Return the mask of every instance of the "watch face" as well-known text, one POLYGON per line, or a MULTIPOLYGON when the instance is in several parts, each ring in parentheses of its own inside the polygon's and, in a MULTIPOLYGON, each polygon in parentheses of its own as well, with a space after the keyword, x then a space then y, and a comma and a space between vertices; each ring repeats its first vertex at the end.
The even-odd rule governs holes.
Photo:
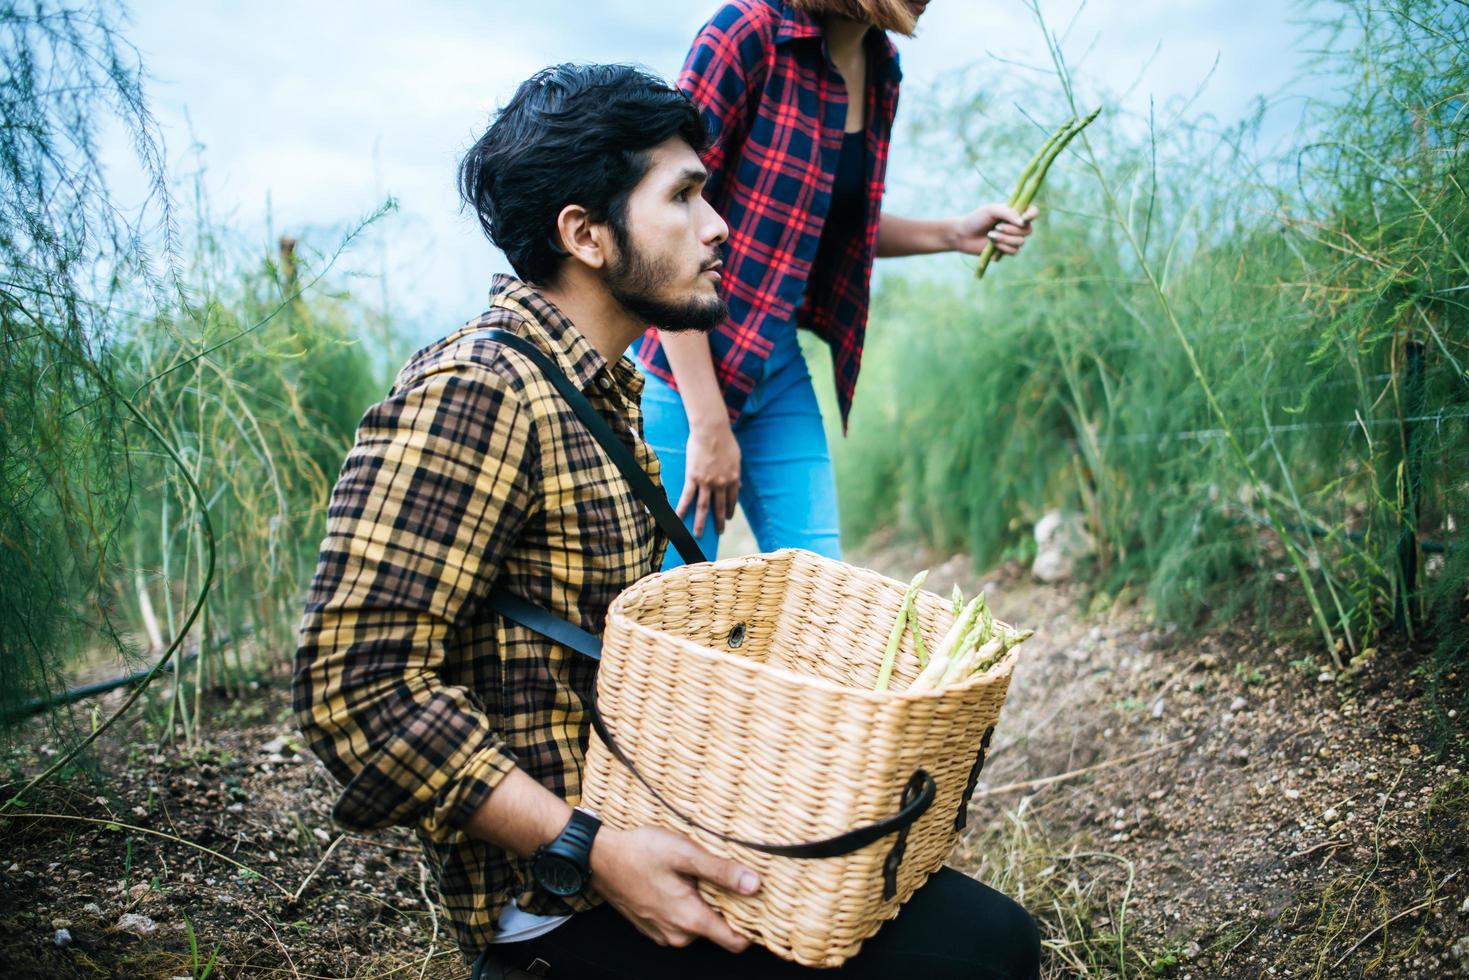
POLYGON ((534 873, 539 885, 551 894, 562 897, 568 897, 580 893, 584 886, 584 878, 580 869, 570 861, 550 854, 543 854, 537 860, 534 867, 534 873))

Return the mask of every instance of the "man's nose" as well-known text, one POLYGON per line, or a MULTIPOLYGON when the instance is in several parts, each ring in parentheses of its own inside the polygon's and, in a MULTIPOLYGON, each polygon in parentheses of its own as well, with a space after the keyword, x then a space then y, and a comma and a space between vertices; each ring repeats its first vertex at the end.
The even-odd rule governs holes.
POLYGON ((708 211, 704 233, 701 240, 713 244, 721 244, 727 240, 729 235, 729 229, 727 224, 720 214, 704 200, 704 205, 708 211))

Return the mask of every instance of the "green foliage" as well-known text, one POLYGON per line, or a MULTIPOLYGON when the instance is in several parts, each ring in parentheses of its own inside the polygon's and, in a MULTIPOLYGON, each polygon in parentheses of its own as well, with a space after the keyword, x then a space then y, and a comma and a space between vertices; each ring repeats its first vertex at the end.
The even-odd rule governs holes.
MULTIPOLYGON (((1053 168, 1040 202, 1044 222, 1022 261, 996 265, 982 283, 885 278, 875 299, 862 387, 847 440, 836 447, 846 533, 857 538, 891 525, 988 562, 1023 547, 1035 520, 1055 506, 1083 512, 1099 547, 1094 581, 1106 589, 1141 584, 1160 615, 1190 623, 1264 600, 1274 582, 1294 582, 1304 608, 1270 624, 1280 633, 1313 632, 1342 663, 1404 610, 1410 628, 1431 622, 1444 663, 1465 662, 1468 558, 1461 531, 1469 515, 1469 247, 1469 167, 1463 145, 1469 130, 1469 19, 1445 5, 1402 1, 1386 6, 1349 3, 1351 45, 1329 50, 1321 70, 1341 73, 1341 99, 1313 107, 1306 138, 1281 161, 1250 156, 1250 124, 1219 135, 1188 119, 1187 105, 1142 121, 1107 112, 1053 168), (1406 590, 1398 550, 1413 538, 1449 543, 1447 555, 1419 552, 1417 588, 1406 590)), ((1038 121, 1020 125, 978 113, 964 85, 950 85, 921 115, 918 137, 934 155, 955 144, 954 169, 981 162, 995 174, 1018 171, 1024 152, 1080 103, 1058 49, 1057 64, 1065 95, 1047 102, 1032 88, 1020 100, 1038 121)), ((999 177, 973 192, 993 196, 999 177)))
MULTIPOLYGON (((190 735, 201 721, 205 687, 233 688, 291 648, 297 601, 320 540, 326 494, 362 411, 384 387, 380 367, 354 339, 360 330, 391 339, 391 330, 363 306, 320 285, 336 256, 283 244, 280 263, 234 245, 202 213, 183 257, 158 139, 143 96, 141 64, 117 31, 114 7, 0 2, 0 174, 0 650, 0 721, 66 686, 67 669, 81 656, 117 665, 175 659, 179 670, 164 732, 171 738, 177 720, 190 735), (94 144, 99 128, 120 123, 131 137, 150 195, 143 210, 123 210, 112 200, 94 144)), ((111 723, 92 718, 90 727, 59 725, 69 749, 42 777, 69 769, 74 752, 111 723)), ((391 202, 347 233, 337 252, 392 206, 391 202)))
POLYGON ((143 177, 154 193, 146 216, 161 228, 164 248, 171 246, 169 214, 155 127, 142 99, 140 65, 116 32, 114 11, 106 4, 77 7, 0 0, 0 231, 0 713, 60 686, 60 665, 68 656, 91 645, 124 646, 115 631, 105 582, 117 571, 113 538, 129 495, 124 403, 116 389, 110 314, 123 282, 150 298, 165 294, 166 277, 155 275, 139 233, 139 216, 125 214, 112 204, 95 147, 97 128, 110 117, 131 137, 143 177))
MULTIPOLYGON (((206 653, 190 678, 195 696, 186 732, 201 719, 200 685, 234 690, 292 649, 299 599, 322 537, 326 497, 363 409, 380 395, 384 381, 354 333, 370 315, 346 296, 305 289, 317 280, 293 244, 277 259, 251 259, 248 251, 226 247, 222 233, 201 227, 196 250, 183 279, 191 304, 130 325, 117 350, 141 410, 160 422, 208 494, 211 519, 218 532, 218 587, 209 594, 197 646, 206 653)), ((160 634, 174 636, 180 599, 197 591, 202 567, 197 525, 188 520, 189 492, 178 470, 150 457, 134 461, 134 504, 122 533, 123 547, 138 574, 113 584, 138 629, 155 617, 160 634)))

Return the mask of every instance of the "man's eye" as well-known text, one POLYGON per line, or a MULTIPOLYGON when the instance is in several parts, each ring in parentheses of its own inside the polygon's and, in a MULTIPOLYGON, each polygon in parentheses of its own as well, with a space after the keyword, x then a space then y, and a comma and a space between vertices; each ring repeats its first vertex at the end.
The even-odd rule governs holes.
POLYGON ((684 188, 675 195, 675 200, 681 202, 685 202, 689 199, 690 189, 684 188))

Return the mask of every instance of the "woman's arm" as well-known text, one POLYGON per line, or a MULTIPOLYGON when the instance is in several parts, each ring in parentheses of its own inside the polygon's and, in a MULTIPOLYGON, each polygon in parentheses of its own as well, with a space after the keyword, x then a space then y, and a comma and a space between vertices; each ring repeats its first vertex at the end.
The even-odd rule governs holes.
POLYGON ((675 509, 680 517, 685 517, 690 507, 694 508, 695 520, 693 530, 695 537, 702 536, 707 519, 712 515, 718 533, 723 533, 726 520, 733 517, 740 487, 740 449, 732 431, 728 412, 715 372, 708 337, 700 332, 660 332, 661 341, 676 379, 689 424, 684 486, 675 509))
POLYGON ((1015 255, 1032 231, 1031 221, 1040 213, 1033 207, 1023 216, 1007 205, 995 203, 983 206, 964 216, 941 219, 910 219, 884 212, 880 215, 876 255, 881 258, 898 257, 953 251, 976 255, 982 251, 987 243, 993 242, 1001 255, 1015 255))

